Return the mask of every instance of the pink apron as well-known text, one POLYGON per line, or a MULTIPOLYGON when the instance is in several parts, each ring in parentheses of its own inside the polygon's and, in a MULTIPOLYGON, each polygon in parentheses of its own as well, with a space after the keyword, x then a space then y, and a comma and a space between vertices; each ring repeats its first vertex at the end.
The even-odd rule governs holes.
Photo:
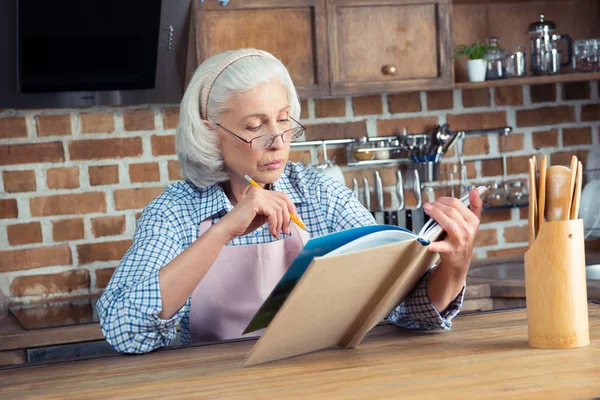
MULTIPOLYGON (((268 243, 253 245, 225 246, 205 276, 198 285, 192 294, 190 312, 190 333, 192 342, 209 342, 236 338, 240 337, 250 321, 284 274, 309 238, 309 234, 291 222, 290 227, 292 235, 287 238, 268 243)), ((199 225, 199 237, 210 228, 212 221, 209 217, 199 225)), ((250 332, 247 336, 259 336, 263 331, 250 332)))

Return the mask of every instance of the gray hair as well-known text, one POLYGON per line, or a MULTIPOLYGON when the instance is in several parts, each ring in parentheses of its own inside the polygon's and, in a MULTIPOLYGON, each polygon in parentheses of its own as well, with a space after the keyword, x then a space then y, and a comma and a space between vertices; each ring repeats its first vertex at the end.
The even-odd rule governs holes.
MULTIPOLYGON (((201 189, 229 179, 227 172, 225 172, 218 134, 203 124, 200 113, 200 93, 210 75, 222 60, 235 51, 227 51, 208 58, 197 69, 192 77, 181 102, 179 122, 176 131, 176 149, 182 177, 201 189)), ((242 58, 226 67, 219 75, 211 89, 207 107, 207 118, 214 126, 219 120, 219 116, 227 111, 227 103, 232 96, 242 93, 277 78, 285 86, 290 108, 290 114, 295 119, 299 119, 300 104, 295 87, 285 66, 276 57, 248 56, 242 58)))

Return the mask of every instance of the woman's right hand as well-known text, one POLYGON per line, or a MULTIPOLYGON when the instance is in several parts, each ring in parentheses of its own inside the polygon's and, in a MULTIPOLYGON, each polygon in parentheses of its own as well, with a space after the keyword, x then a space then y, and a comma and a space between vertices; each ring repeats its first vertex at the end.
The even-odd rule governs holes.
POLYGON ((294 204, 285 193, 257 188, 249 186, 243 198, 220 220, 214 226, 224 231, 230 240, 236 237, 245 235, 257 229, 266 223, 269 223, 269 231, 274 237, 278 238, 281 231, 289 235, 290 231, 289 225, 291 220, 289 213, 296 215, 296 208, 294 204))

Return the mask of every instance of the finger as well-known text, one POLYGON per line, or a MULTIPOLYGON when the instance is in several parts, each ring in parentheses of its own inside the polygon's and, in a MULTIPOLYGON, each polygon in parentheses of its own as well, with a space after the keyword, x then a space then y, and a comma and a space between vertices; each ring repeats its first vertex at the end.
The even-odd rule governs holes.
MULTIPOLYGON (((448 207, 442 205, 433 203, 429 203, 424 206, 425 212, 439 224, 446 233, 454 235, 458 234, 459 224, 452 218, 445 213, 440 207, 448 207)), ((464 221, 462 217, 460 218, 464 221)))
POLYGON ((282 209, 282 215, 283 219, 282 224, 282 231, 287 234, 289 234, 290 230, 289 226, 291 222, 290 213, 289 209, 288 208, 288 204, 282 199, 280 199, 280 206, 282 209))
POLYGON ((275 210, 271 208, 268 212, 269 230, 270 234, 277 238, 277 229, 278 219, 276 210, 275 210))
POLYGON ((470 224, 477 226, 479 223, 479 219, 477 215, 467 207, 459 199, 451 197, 442 197, 436 200, 437 202, 442 204, 453 208, 457 210, 464 219, 470 224))
POLYGON ((280 198, 285 201, 287 210, 294 215, 297 216, 297 210, 295 205, 291 200, 288 195, 282 192, 272 192, 274 193, 280 198))
POLYGON ((285 217, 287 213, 285 206, 277 202, 275 206, 277 210, 278 219, 277 232, 277 237, 278 239, 280 233, 283 231, 284 225, 285 217))
POLYGON ((429 244, 427 250, 431 252, 444 253, 449 253, 453 251, 454 251, 454 246, 450 243, 449 242, 444 240, 445 241, 434 242, 429 244))
POLYGON ((477 189, 478 188, 473 188, 469 193, 469 200, 470 204, 469 208, 478 219, 479 221, 481 218, 482 204, 482 200, 477 189))

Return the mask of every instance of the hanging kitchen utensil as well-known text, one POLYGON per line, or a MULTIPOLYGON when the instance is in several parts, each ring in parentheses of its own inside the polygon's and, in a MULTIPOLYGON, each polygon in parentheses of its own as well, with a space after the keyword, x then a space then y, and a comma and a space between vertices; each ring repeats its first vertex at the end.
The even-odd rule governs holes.
POLYGON ((539 187, 538 194, 539 194, 538 201, 538 236, 544 222, 545 210, 546 184, 547 155, 544 155, 541 162, 540 169, 539 187))
POLYGON ((572 207, 570 213, 570 219, 578 219, 580 204, 582 188, 582 179, 583 167, 581 161, 578 162, 577 170, 576 181, 574 189, 574 193, 572 207))
POLYGON ((570 204, 569 198, 572 198, 572 191, 569 187, 571 172, 567 167, 557 165, 548 167, 546 173, 545 215, 546 221, 552 221, 565 220, 569 219, 570 209, 566 207, 570 204))
POLYGON ((375 218, 378 224, 384 224, 384 215, 383 217, 384 209, 384 199, 383 186, 380 174, 378 170, 374 171, 375 193, 376 206, 375 211, 375 218))
POLYGON ((358 201, 359 199, 359 190, 358 183, 356 178, 353 178, 352 183, 352 191, 354 196, 358 201))
POLYGON ((374 214, 371 209, 370 200, 370 191, 369 184, 367 178, 363 178, 363 204, 368 211, 374 216, 374 214))

